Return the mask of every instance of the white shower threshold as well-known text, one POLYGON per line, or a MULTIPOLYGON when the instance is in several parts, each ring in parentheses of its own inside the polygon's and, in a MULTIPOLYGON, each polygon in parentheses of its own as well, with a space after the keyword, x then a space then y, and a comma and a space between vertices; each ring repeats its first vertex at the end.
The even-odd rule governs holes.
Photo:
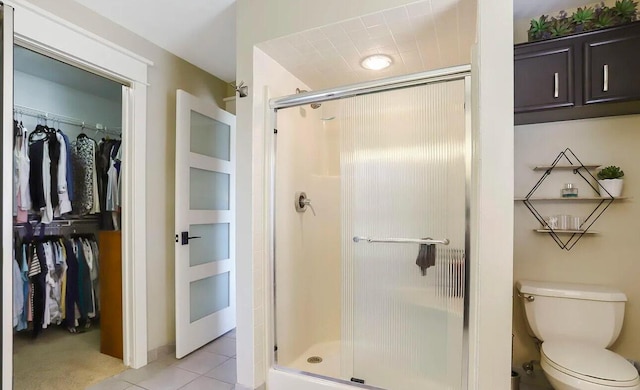
POLYGON ((346 384, 335 382, 328 380, 284 371, 273 368, 271 368, 268 373, 267 390, 342 390, 354 390, 356 387, 346 384))
MULTIPOLYGON (((341 376, 341 341, 335 340, 314 344, 299 356, 292 363, 280 365, 284 370, 271 369, 269 373, 269 385, 266 389, 289 390, 304 390, 356 389, 356 386, 332 381, 329 379, 337 379, 348 383, 350 378, 341 376), (322 363, 310 363, 306 360, 313 357, 322 357, 322 363), (305 373, 326 377, 327 379, 304 375, 305 373), (287 370, 297 371, 302 373, 291 372, 287 370)), ((397 383, 411 384, 411 388, 426 388, 436 390, 442 390, 454 388, 435 382, 428 382, 423 378, 405 378, 397 383)))

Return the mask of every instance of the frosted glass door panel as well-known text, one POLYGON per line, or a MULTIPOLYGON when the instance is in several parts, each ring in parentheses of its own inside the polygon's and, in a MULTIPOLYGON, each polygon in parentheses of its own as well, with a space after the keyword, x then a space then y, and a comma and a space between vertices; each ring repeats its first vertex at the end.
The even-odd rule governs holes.
POLYGON ((342 101, 341 144, 343 287, 343 353, 348 361, 351 356, 353 367, 343 367, 343 376, 351 375, 368 385, 389 389, 460 389, 462 373, 463 305, 465 234, 465 193, 466 189, 465 148, 465 81, 458 80, 356 97, 342 101), (393 238, 450 240, 450 245, 435 245, 434 264, 423 271, 416 263, 421 246, 414 243, 354 243, 353 236, 376 238, 393 238))
POLYGON ((209 171, 191 167, 190 170, 190 209, 195 210, 229 210, 230 175, 213 171, 209 171))
POLYGON ((191 137, 190 148, 191 152, 200 154, 227 161, 230 161, 230 126, 226 124, 191 110, 191 137))
POLYGON ((230 306, 229 285, 229 272, 216 275, 190 283, 190 321, 193 322, 226 308, 230 306))
POLYGON ((194 266, 222 260, 229 259, 229 223, 220 223, 218 224, 196 225, 190 225, 190 235, 202 238, 192 240, 189 245, 189 252, 190 266, 194 266))

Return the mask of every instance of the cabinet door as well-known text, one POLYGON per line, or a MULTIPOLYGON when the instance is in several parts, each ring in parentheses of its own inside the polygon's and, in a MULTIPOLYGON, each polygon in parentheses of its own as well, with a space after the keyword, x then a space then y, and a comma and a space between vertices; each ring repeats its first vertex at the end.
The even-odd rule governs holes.
POLYGON ((585 43, 585 75, 584 90, 585 104, 640 99, 640 32, 637 28, 634 32, 617 33, 615 36, 609 35, 600 39, 585 43))
POLYGON ((574 106, 574 76, 573 72, 574 54, 572 47, 563 47, 519 54, 516 50, 514 69, 515 99, 515 113, 555 108, 574 106))

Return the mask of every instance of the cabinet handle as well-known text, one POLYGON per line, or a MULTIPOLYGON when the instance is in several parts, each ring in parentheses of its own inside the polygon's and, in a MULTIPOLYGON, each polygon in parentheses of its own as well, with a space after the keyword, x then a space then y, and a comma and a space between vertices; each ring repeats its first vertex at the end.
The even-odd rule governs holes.
POLYGON ((609 77, 608 66, 606 63, 603 67, 604 79, 603 92, 608 92, 609 88, 609 77))
POLYGON ((559 96, 559 76, 557 72, 555 73, 554 74, 554 98, 558 98, 559 96))

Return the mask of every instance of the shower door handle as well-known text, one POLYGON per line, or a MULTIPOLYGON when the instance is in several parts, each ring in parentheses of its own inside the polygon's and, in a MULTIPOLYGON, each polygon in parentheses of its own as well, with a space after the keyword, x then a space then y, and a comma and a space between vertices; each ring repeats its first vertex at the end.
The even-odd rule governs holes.
POLYGON ((434 244, 449 245, 450 241, 449 239, 438 240, 430 239, 422 239, 400 238, 374 238, 368 237, 354 236, 352 240, 356 243, 363 241, 369 243, 410 243, 423 244, 427 245, 434 244))

